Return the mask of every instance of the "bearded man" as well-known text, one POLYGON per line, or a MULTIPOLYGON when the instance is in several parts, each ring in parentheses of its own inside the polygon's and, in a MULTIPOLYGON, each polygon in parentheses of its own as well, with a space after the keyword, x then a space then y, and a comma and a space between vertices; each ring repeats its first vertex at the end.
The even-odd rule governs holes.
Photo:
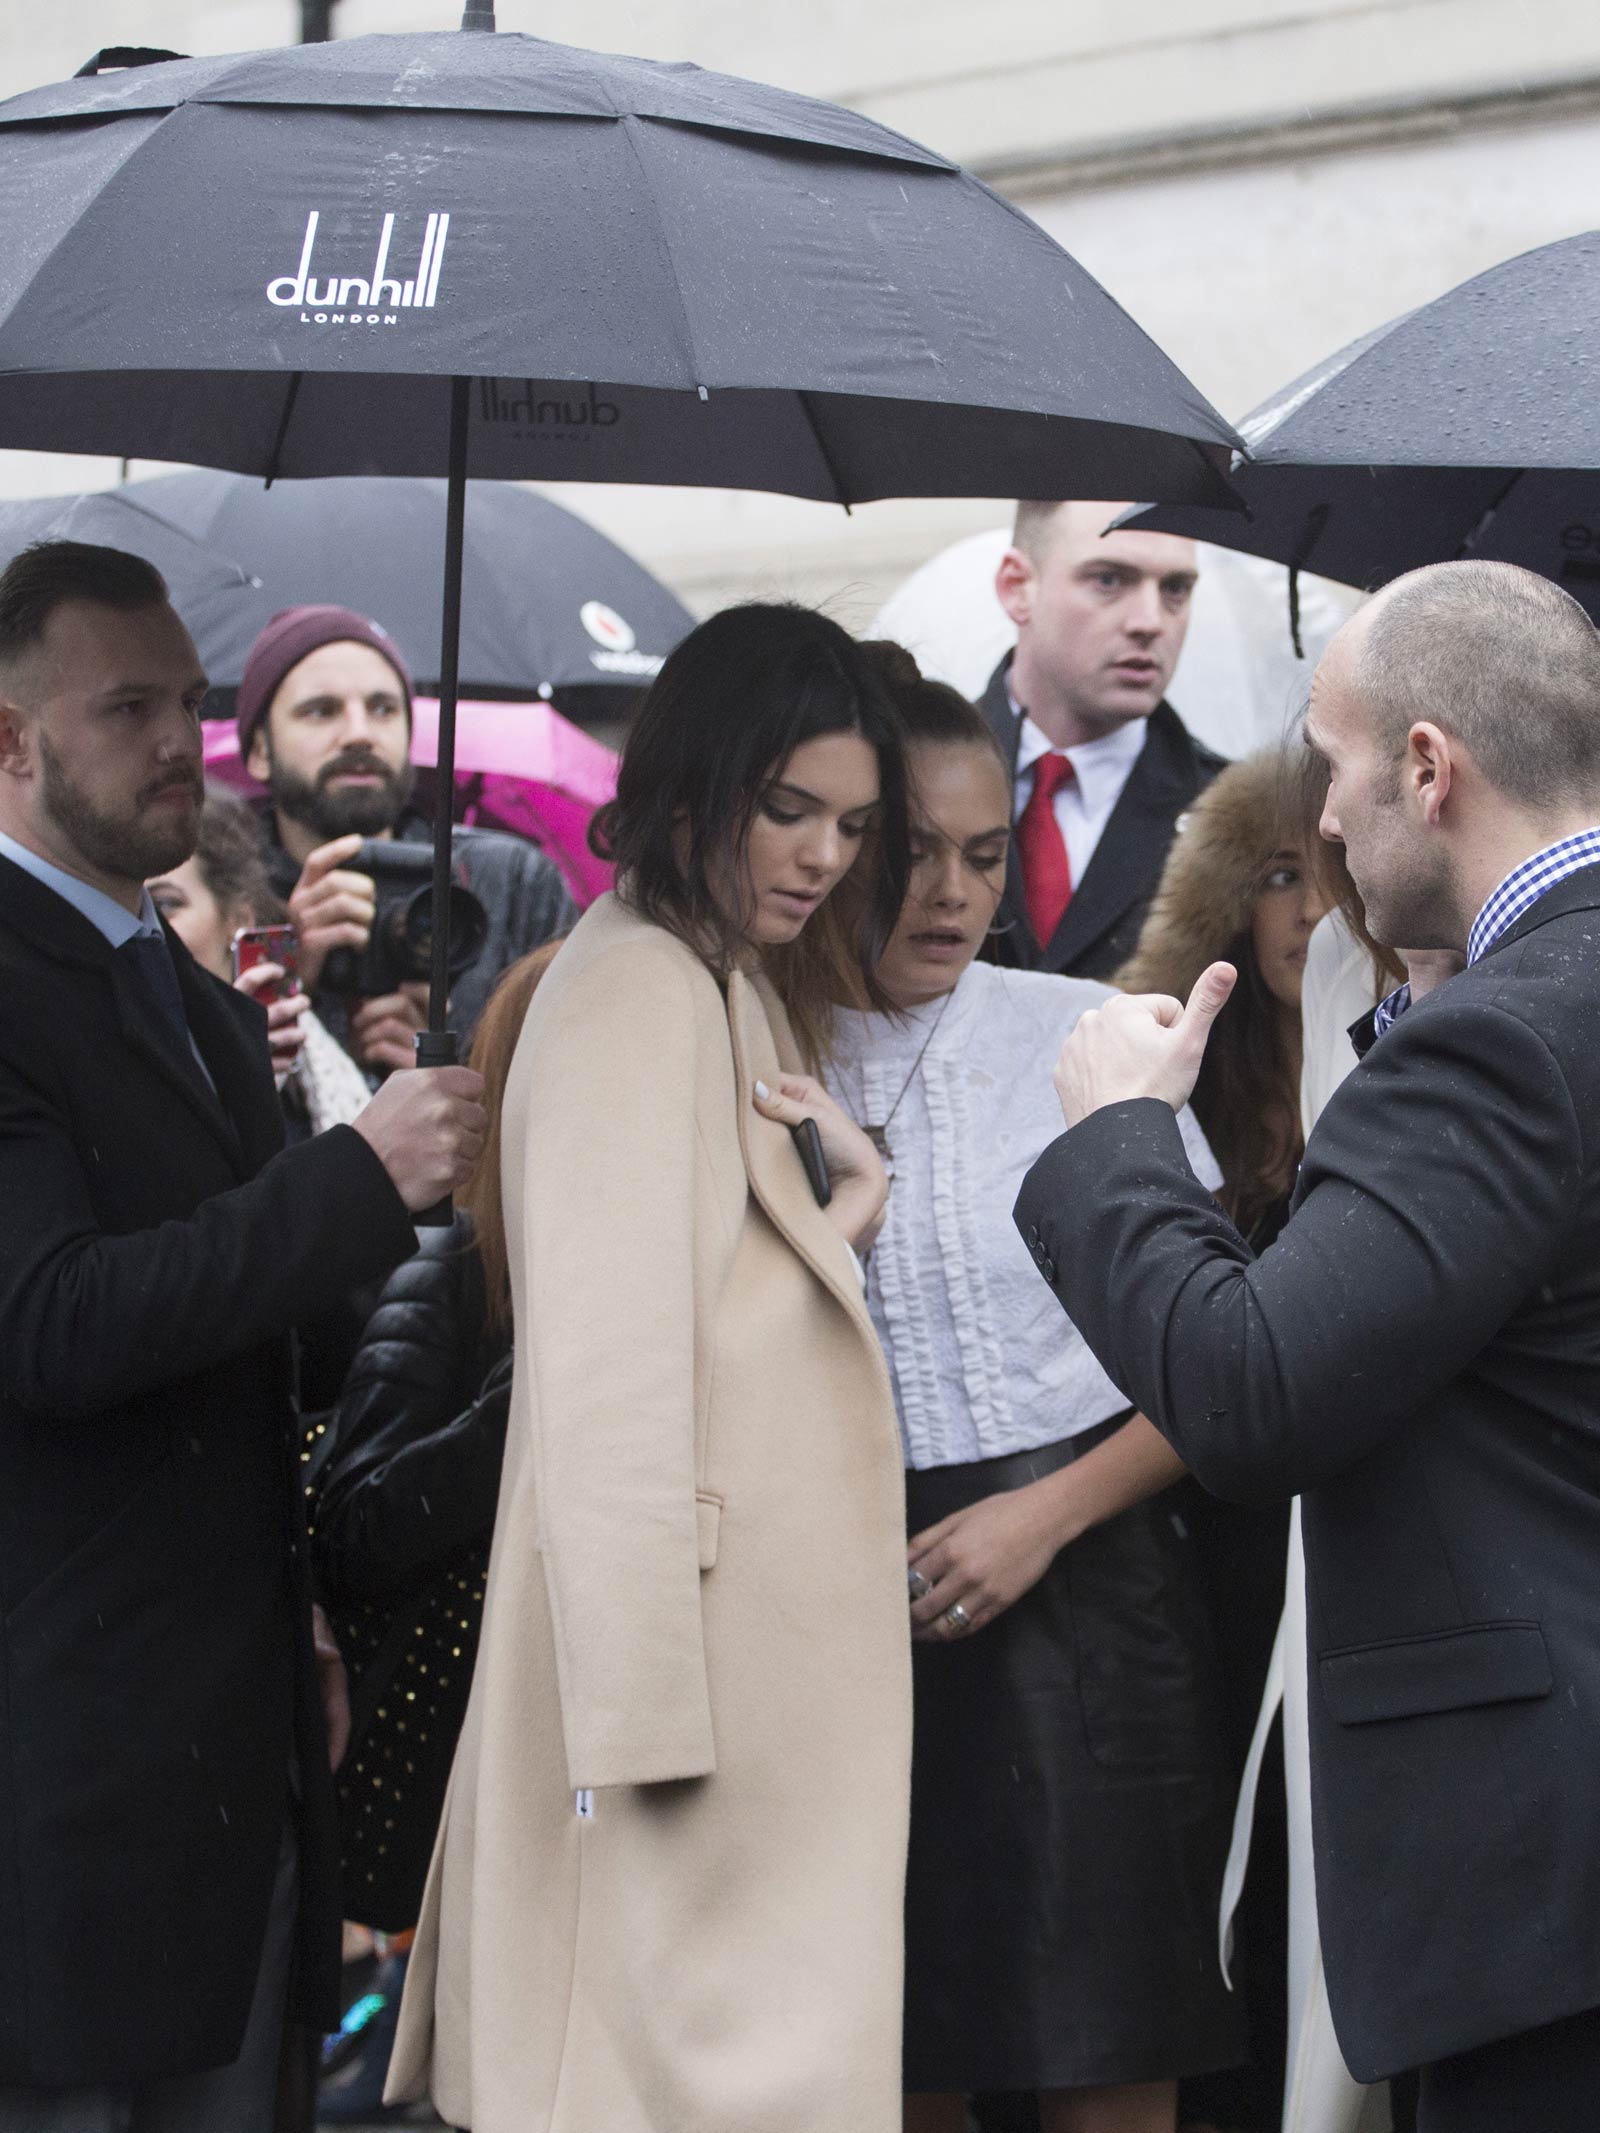
POLYGON ((1420 2068, 1420 2133, 1592 2133, 1600 2094, 1600 1031, 1600 638, 1579 605, 1545 579, 1504 564, 1473 560, 1410 573, 1379 594, 1336 636, 1316 672, 1304 736, 1328 780, 1321 833, 1342 845, 1376 939, 1412 950, 1413 979, 1352 1034, 1365 1058, 1327 1103, 1309 1140, 1290 1221, 1256 1259, 1189 1171, 1175 1123, 1235 974, 1214 964, 1188 1001, 1125 997, 1082 1019, 1055 1074, 1068 1129, 1024 1181, 1016 1217, 1044 1275, 1106 1369, 1216 1495, 1303 1498, 1314 1852, 1323 1957, 1334 2028, 1351 2071, 1362 2082, 1420 2068))
MULTIPOLYGON (((354 865, 364 839, 431 844, 432 826, 412 809, 412 682, 397 646, 379 624, 342 606, 292 608, 273 618, 251 647, 235 703, 242 759, 270 794, 271 876, 300 934, 301 975, 317 1014, 372 1076, 414 1063, 414 1034, 425 1026, 427 987, 412 981, 366 998, 337 995, 323 984, 324 965, 334 949, 366 950, 378 902, 373 879, 354 865)), ((503 832, 458 828, 452 841, 459 874, 485 908, 489 926, 481 950, 452 988, 452 1022, 465 1042, 502 971, 520 956, 569 930, 578 914, 559 867, 533 844, 503 832)))
POLYGON ((0 579, 0 2133, 271 2133, 286 2022, 326 2027, 337 2016, 338 1904, 330 1739, 319 1701, 295 1439, 292 1330, 346 1289, 382 1278, 414 1249, 413 1216, 462 1182, 483 1146, 481 1079, 462 1067, 399 1075, 348 1125, 286 1150, 261 1005, 201 969, 159 917, 144 883, 191 856, 200 817, 204 670, 151 565, 112 549, 56 541, 23 552, 0 579))

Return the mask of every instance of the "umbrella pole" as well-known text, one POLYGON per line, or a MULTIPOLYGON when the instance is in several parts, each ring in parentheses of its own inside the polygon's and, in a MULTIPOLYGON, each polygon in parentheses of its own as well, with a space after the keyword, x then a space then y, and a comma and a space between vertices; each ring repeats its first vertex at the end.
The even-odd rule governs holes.
MULTIPOLYGON (((418 1067, 452 1066, 458 1062, 457 1034, 447 1027, 450 972, 449 907, 453 868, 452 835, 470 380, 460 376, 451 381, 446 531, 443 588, 432 893, 431 965, 428 1028, 414 1040, 418 1067)), ((419 1216, 419 1226, 445 1227, 453 1217, 448 1199, 419 1216)))

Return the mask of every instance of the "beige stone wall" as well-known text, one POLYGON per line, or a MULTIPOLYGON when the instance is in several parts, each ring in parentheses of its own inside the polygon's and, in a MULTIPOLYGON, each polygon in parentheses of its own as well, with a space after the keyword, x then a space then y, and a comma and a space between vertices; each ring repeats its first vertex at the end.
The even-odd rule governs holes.
MULTIPOLYGON (((1234 417, 1333 346, 1512 253, 1591 225, 1600 193, 1600 10, 1593 0, 1547 0, 1515 10, 1500 0, 1143 0, 1012 0, 1001 10, 957 0, 815 0, 806 8, 756 0, 499 0, 500 26, 657 57, 685 58, 849 102, 973 165, 1012 194, 1099 277, 1225 412, 1234 417)), ((845 620, 865 620, 889 587, 941 544, 1000 518, 1005 503, 875 504, 852 515, 779 497, 579 488, 563 497, 629 544, 701 610, 750 592, 788 591, 829 600, 845 620)), ((287 41, 298 31, 294 0, 58 0, 47 10, 14 0, 0 14, 0 94, 70 72, 100 44, 158 42, 200 52, 287 41)), ((448 0, 339 0, 340 32, 450 26, 458 17, 448 0)), ((14 494, 115 479, 115 466, 0 454, 0 486, 14 494)))

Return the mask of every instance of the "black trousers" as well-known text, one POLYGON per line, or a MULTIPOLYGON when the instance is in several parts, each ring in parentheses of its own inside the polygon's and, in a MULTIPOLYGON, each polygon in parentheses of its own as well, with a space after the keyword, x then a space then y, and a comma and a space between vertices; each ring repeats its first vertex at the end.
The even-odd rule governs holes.
POLYGON ((1593 2133, 1600 2124, 1600 2009, 1595 2009, 1423 2067, 1419 2079, 1418 2133, 1593 2133))

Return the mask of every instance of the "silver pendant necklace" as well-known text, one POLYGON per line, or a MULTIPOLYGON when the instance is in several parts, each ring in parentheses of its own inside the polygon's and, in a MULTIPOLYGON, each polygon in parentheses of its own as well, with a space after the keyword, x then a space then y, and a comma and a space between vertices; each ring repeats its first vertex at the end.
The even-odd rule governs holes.
POLYGON ((895 1099, 881 1124, 863 1123, 863 1129, 882 1159, 887 1176, 892 1182, 895 1172, 893 1154, 888 1138, 888 1132, 912 1084, 920 1073, 927 1052, 942 1023, 954 993, 954 988, 945 996, 937 1014, 895 1099))

